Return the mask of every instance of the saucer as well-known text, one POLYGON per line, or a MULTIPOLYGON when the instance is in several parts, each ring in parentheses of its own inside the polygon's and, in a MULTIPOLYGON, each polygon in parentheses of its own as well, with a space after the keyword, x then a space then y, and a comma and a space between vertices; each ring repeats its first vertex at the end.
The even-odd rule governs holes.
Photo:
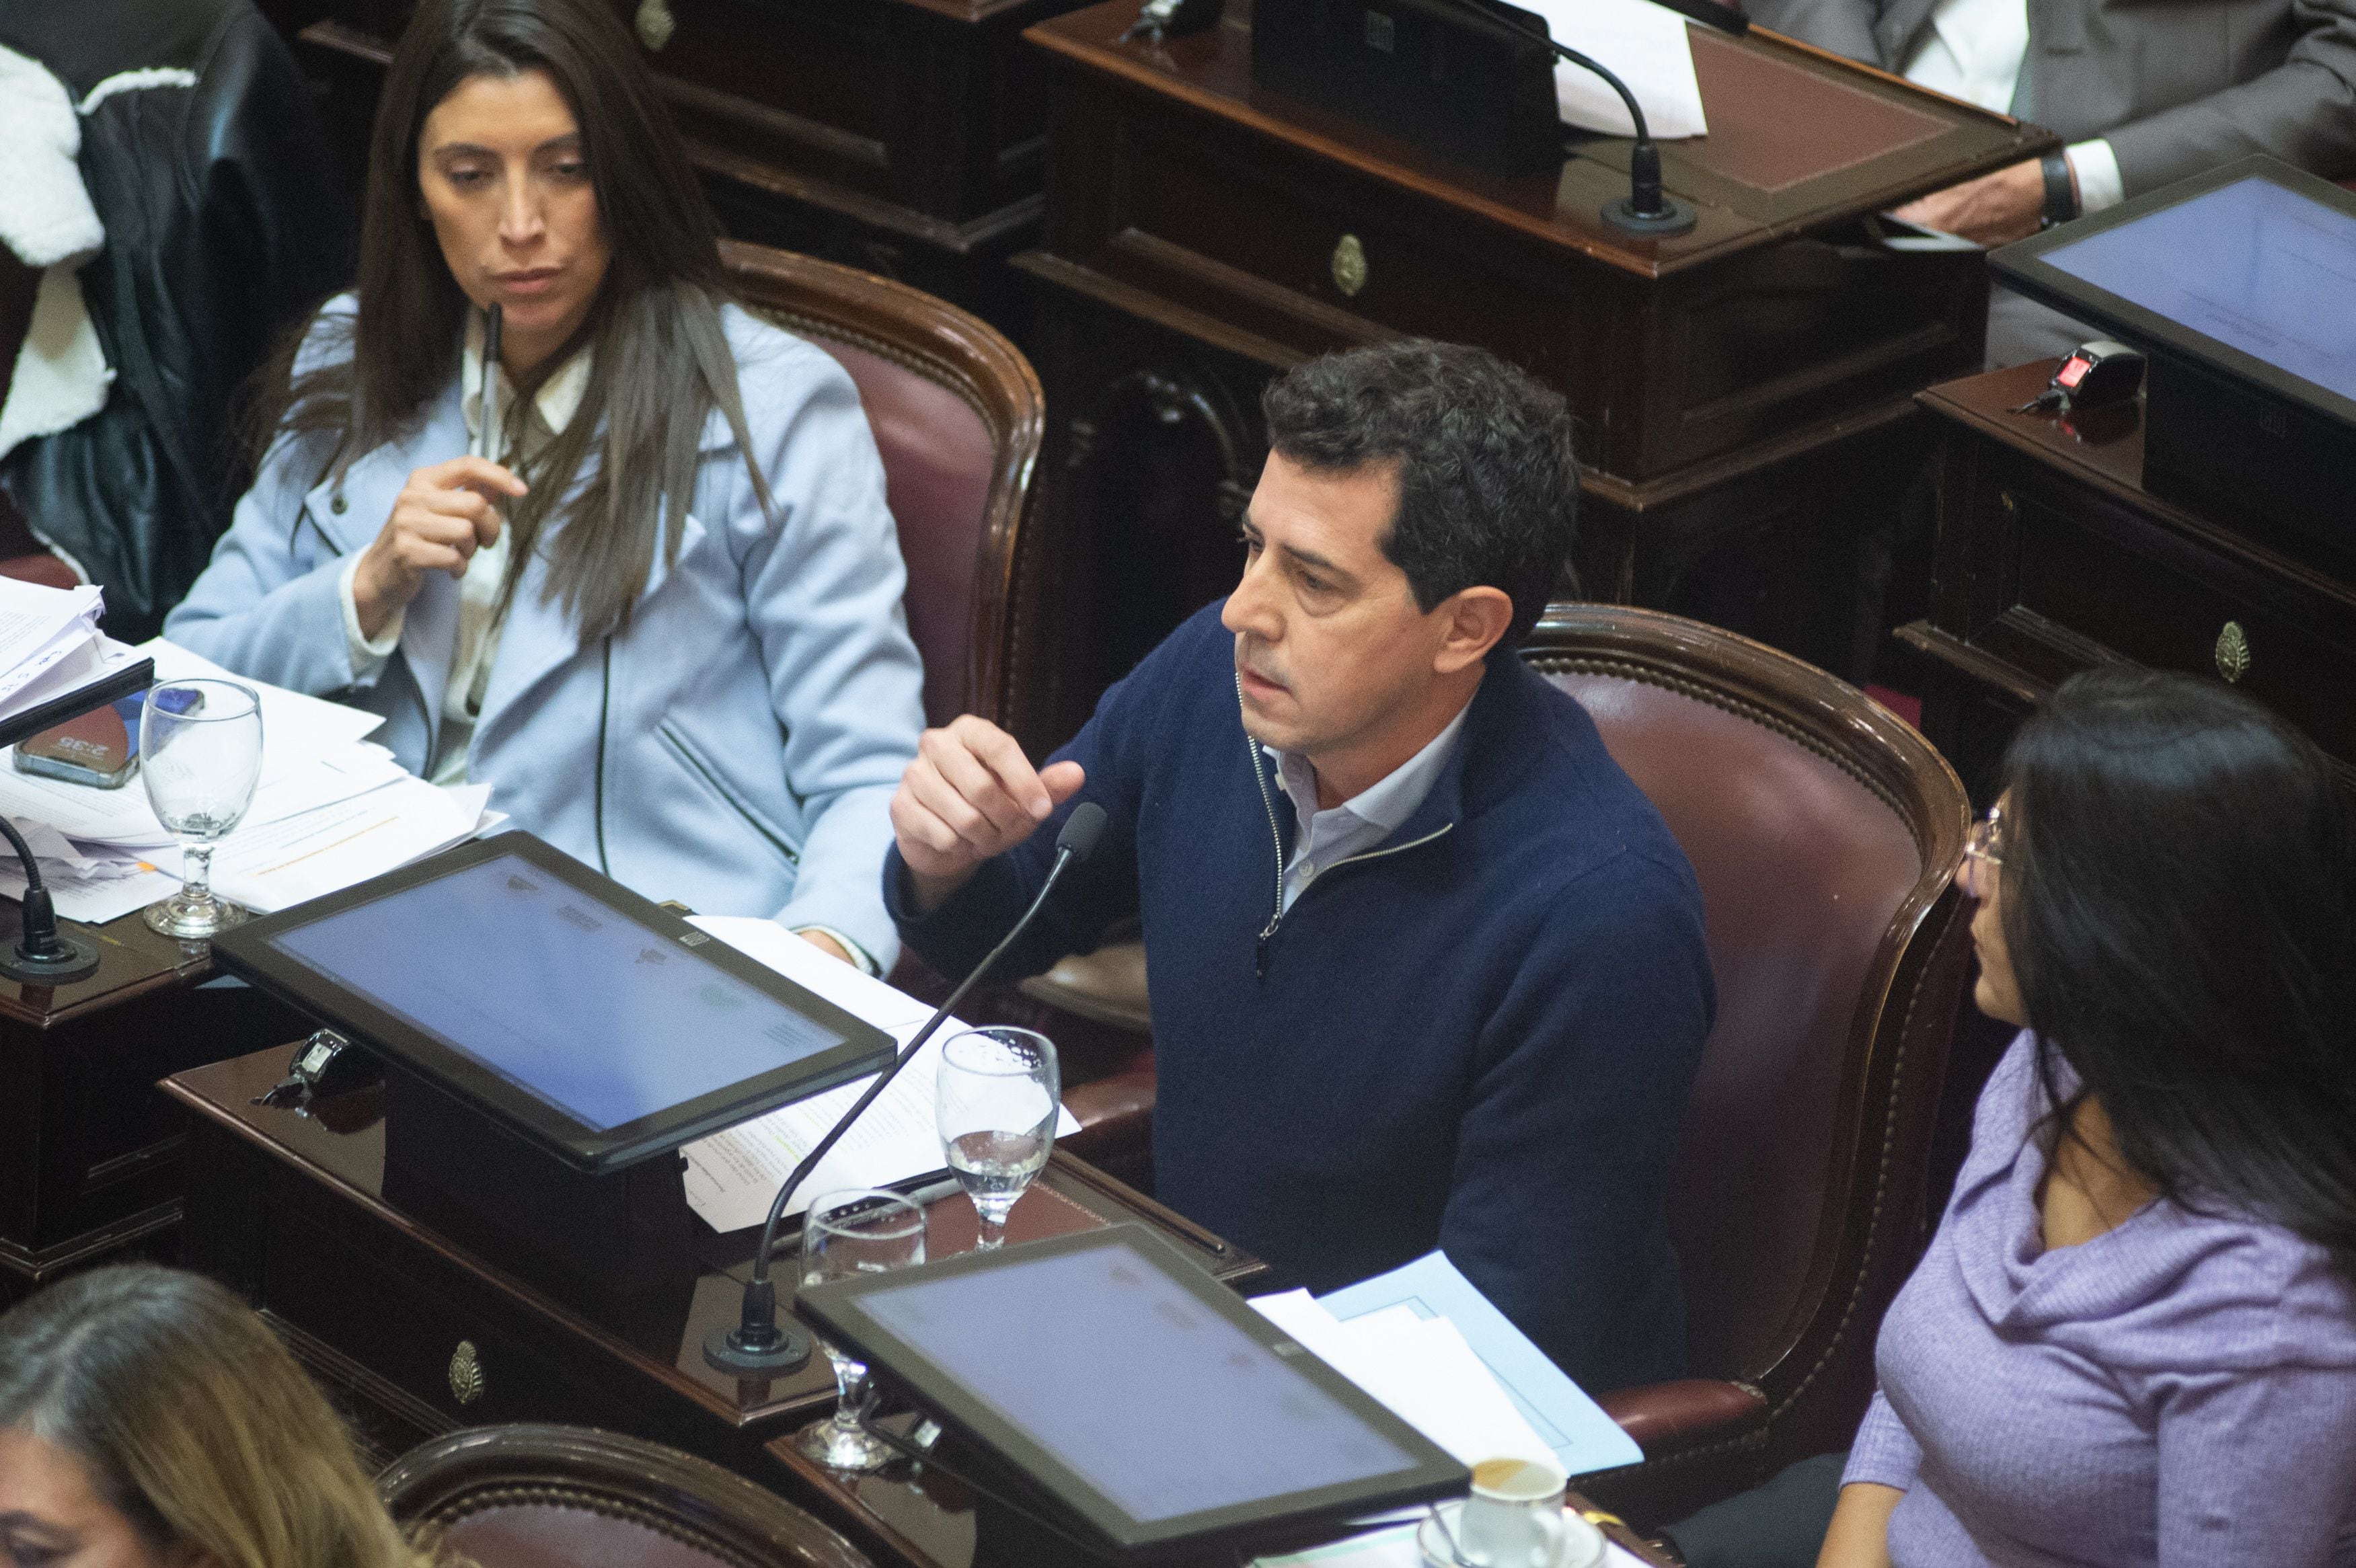
MULTIPOLYGON (((1601 1568, 1607 1559, 1607 1543, 1601 1531, 1574 1512, 1566 1515, 1567 1527, 1558 1559, 1547 1568, 1601 1568)), ((1433 1514, 1428 1511, 1418 1526, 1415 1540, 1426 1568, 1465 1568, 1451 1552, 1448 1537, 1438 1529, 1433 1514)), ((1461 1500, 1437 1505, 1451 1533, 1463 1504, 1461 1500)))

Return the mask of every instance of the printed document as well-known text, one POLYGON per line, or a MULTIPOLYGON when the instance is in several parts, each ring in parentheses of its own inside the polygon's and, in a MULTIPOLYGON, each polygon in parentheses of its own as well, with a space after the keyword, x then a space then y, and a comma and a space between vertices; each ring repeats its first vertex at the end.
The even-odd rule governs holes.
MULTIPOLYGON (((1519 0, 1519 4, 1547 19, 1554 41, 1590 58, 1621 78, 1644 111, 1649 130, 1657 141, 1707 135, 1708 127, 1685 18, 1645 0, 1519 0)), ((1592 71, 1558 58, 1555 76, 1559 115, 1566 123, 1612 135, 1633 136, 1634 126, 1620 96, 1592 71)))
POLYGON ((1419 1317, 1449 1318, 1569 1475, 1574 1476, 1640 1461, 1641 1452, 1634 1441, 1439 1252, 1435 1251, 1411 1264, 1321 1297, 1322 1305, 1344 1324, 1363 1316, 1404 1305, 1419 1317))
MULTIPOLYGON (((763 1223, 779 1185, 873 1080, 863 1077, 684 1147, 687 1198, 691 1208, 717 1232, 731 1232, 763 1223)), ((948 1173, 936 1123, 935 1094, 940 1051, 948 1039, 968 1026, 951 1017, 856 1122, 798 1190, 787 1213, 798 1216, 813 1195, 843 1189, 892 1186, 948 1173)), ((755 917, 697 916, 692 923, 887 1033, 904 1050, 933 1012, 932 1008, 822 951, 772 920, 755 917)), ((1079 1130, 1068 1111, 1059 1111, 1058 1136, 1079 1130)))

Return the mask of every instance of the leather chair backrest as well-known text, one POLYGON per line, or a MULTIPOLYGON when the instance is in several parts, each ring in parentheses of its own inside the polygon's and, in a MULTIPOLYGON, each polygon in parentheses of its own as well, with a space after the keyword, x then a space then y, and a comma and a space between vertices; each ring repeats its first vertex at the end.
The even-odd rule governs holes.
POLYGON ((1846 1079, 1856 1071, 1912 923, 1943 887, 1963 822, 1960 785, 1911 731, 1914 751, 1953 787, 1934 853, 1950 857, 1933 870, 1922 827, 1901 810, 1902 797, 1847 755, 1874 749, 1872 726, 1794 723, 1808 687, 1826 720, 1846 704, 1890 733, 1904 728, 1836 678, 1726 633, 1668 616, 1615 607, 1559 605, 1526 654, 1591 714, 1613 756, 1654 802, 1686 850, 1700 884, 1719 1006, 1672 1169, 1668 1218, 1685 1276, 1691 1373, 1753 1381, 1793 1345, 1806 1286, 1842 1219, 1826 1200, 1844 1144, 1838 1122, 1857 1092, 1846 1079), (1790 689, 1764 701, 1752 681, 1763 668, 1790 689), (1742 670, 1744 678, 1710 679, 1712 659, 1742 670), (1584 622, 1586 638, 1565 627, 1566 616, 1584 622), (1591 635, 1608 623, 1616 641, 1591 635))
POLYGON ((431 1442, 399 1459, 378 1479, 378 1492, 403 1529, 438 1538, 456 1558, 482 1568, 873 1568, 869 1559, 802 1509, 717 1466, 659 1445, 593 1429, 546 1425, 517 1425, 466 1430, 431 1442))
POLYGON ((950 389, 876 353, 821 337, 819 341, 844 365, 857 385, 885 468, 887 493, 908 574, 905 603, 910 631, 925 661, 926 723, 938 727, 969 708, 975 695, 968 689, 975 614, 973 600, 983 521, 997 465, 991 433, 979 414, 950 389))
POLYGON ((1719 1006, 1676 1157, 1669 1221, 1687 1279, 1691 1371, 1735 1377, 1769 1357, 1797 1298, 1821 1221, 1833 1116, 1850 1027, 1867 972, 1890 919, 1921 874, 1920 859, 1904 823, 1853 777, 1783 736, 1701 699, 1638 681, 1588 675, 1558 679, 1593 715, 1613 756, 1655 802, 1693 862, 1701 888, 1719 1006))
POLYGON ((1005 724, 1020 628, 1010 602, 1018 530, 1044 427, 1044 398, 1029 364, 995 329, 943 301, 870 274, 767 248, 727 242, 723 252, 733 283, 763 312, 834 355, 855 382, 878 445, 908 578, 905 603, 912 636, 924 658, 926 719, 935 726, 969 710, 1005 724))

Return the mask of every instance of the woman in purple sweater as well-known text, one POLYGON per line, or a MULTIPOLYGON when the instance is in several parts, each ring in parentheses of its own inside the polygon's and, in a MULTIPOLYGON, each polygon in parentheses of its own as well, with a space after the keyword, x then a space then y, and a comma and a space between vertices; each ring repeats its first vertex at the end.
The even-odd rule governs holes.
POLYGON ((1980 1095, 1972 1147, 1936 1237, 1881 1326, 1879 1390, 1852 1449, 1818 1567, 2286 1568, 2356 1563, 2356 912, 2351 912, 2351 820, 2319 751, 2267 711, 2216 683, 2147 671, 2102 670, 2064 684, 2013 743, 1999 805, 1975 831, 1962 879, 1976 900, 1977 1006, 2023 1029, 1980 1095))

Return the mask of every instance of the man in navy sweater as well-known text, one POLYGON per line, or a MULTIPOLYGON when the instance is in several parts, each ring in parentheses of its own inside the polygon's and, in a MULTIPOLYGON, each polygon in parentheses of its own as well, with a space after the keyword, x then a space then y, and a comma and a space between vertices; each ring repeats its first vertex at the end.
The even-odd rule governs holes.
POLYGON ((1268 1260, 1284 1279, 1323 1292, 1403 1264, 1436 1246, 1578 1381, 1597 1390, 1679 1375, 1684 1357, 1681 1295, 1662 1219, 1663 1177, 1715 1004, 1697 886, 1679 846, 1574 700, 1530 671, 1514 651, 1537 618, 1574 538, 1576 479, 1564 401, 1485 351, 1401 342, 1329 357, 1290 371, 1264 398, 1272 450, 1243 524, 1247 566, 1232 596, 1194 616, 1105 696, 1080 735, 1035 772, 1012 737, 971 715, 928 732, 896 795, 885 894, 907 943, 945 972, 963 972, 1003 933, 1041 885, 1061 816, 1085 798, 1108 813, 1104 836, 1006 962, 1031 974, 1141 912, 1157 1050, 1154 1174, 1158 1197, 1268 1260))

